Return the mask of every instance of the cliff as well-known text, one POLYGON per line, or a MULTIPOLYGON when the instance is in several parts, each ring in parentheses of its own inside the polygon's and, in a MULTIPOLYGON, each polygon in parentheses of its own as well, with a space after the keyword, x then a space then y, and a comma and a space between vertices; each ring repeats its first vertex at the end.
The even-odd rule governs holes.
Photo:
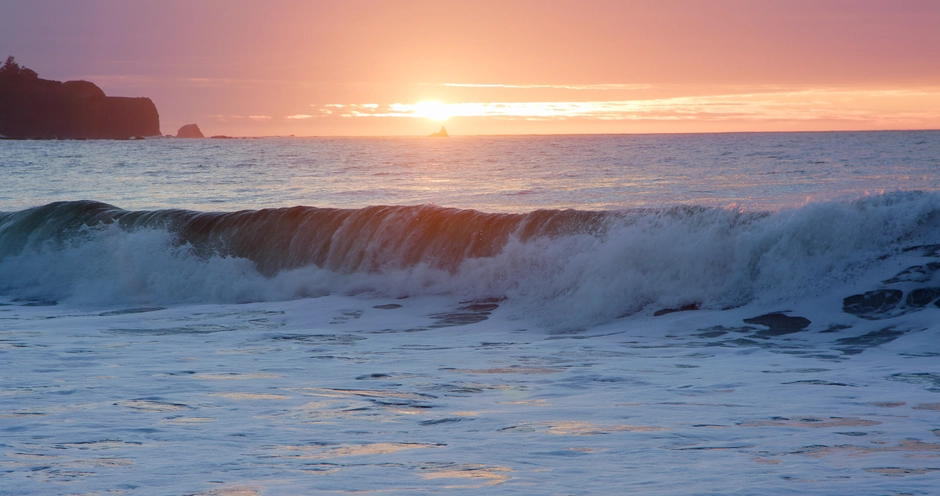
POLYGON ((149 98, 108 97, 96 84, 85 81, 71 81, 63 82, 41 79, 34 71, 19 67, 10 56, 0 70, 0 134, 9 138, 30 139, 125 139, 136 136, 160 136, 159 117, 156 107, 149 98))

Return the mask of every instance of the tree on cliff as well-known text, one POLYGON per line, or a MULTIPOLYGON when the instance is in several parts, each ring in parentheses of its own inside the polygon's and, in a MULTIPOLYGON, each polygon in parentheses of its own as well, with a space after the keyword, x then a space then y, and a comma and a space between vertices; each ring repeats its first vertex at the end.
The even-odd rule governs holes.
POLYGON ((38 78, 38 74, 32 70, 21 66, 15 62, 15 58, 13 56, 9 56, 2 67, 0 67, 0 79, 8 80, 23 79, 34 79, 38 78))

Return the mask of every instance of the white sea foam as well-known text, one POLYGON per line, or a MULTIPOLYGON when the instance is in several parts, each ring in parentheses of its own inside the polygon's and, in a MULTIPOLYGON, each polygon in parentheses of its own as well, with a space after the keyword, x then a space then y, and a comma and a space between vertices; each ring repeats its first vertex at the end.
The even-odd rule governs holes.
MULTIPOLYGON (((507 305, 520 315, 535 316, 561 326, 593 325, 630 313, 693 305, 714 310, 750 303, 781 303, 823 293, 834 285, 847 282, 881 259, 918 244, 940 244, 937 228, 940 194, 911 192, 871 196, 848 202, 828 202, 767 214, 744 213, 728 209, 689 208, 611 213, 602 231, 535 236, 523 241, 514 233, 494 256, 465 258, 449 270, 424 261, 411 265, 391 261, 386 269, 343 260, 360 260, 365 248, 374 259, 414 258, 408 250, 427 249, 394 237, 398 234, 380 229, 381 241, 333 243, 349 251, 329 255, 340 268, 360 267, 353 272, 321 268, 311 264, 263 275, 252 260, 216 253, 207 255, 163 228, 123 229, 114 224, 84 230, 65 241, 34 243, 0 261, 1 290, 9 298, 50 300, 100 306, 127 304, 227 303, 283 300, 334 293, 369 293, 392 297, 451 294, 467 299, 508 298, 507 305)), ((460 241, 433 239, 423 241, 434 246, 460 241)), ((344 229, 342 235, 353 238, 358 234, 344 229)))
POLYGON ((935 132, 697 136, 469 138, 430 143, 411 140, 271 140, 0 143, 0 310, 0 492, 7 494, 494 494, 933 494, 939 486, 940 314, 933 291, 940 291, 940 201, 935 132), (75 197, 98 198, 137 212, 95 202, 43 203, 75 197), (580 211, 543 211, 514 215, 481 213, 571 207, 580 211), (224 214, 204 210, 263 207, 278 209, 224 214), (424 206, 360 207, 384 203, 424 206))

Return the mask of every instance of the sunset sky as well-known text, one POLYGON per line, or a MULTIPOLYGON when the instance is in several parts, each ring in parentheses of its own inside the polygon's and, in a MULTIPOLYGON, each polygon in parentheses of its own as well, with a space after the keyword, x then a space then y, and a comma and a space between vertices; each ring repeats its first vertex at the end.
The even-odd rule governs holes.
POLYGON ((540 133, 617 133, 940 128, 940 0, 921 0, 511 1, 254 1, 0 0, 0 57, 10 55, 48 80, 86 79, 97 83, 111 96, 151 96, 159 109, 163 133, 174 133, 183 124, 196 122, 207 135, 419 135, 436 131, 442 122, 453 135, 540 133))

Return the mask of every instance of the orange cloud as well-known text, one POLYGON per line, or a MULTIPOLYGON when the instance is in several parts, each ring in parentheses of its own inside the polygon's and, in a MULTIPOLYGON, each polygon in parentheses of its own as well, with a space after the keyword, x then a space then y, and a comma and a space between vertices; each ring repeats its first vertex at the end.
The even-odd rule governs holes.
POLYGON ((415 103, 392 103, 385 105, 334 104, 328 106, 346 109, 342 117, 404 118, 426 118, 441 120, 451 117, 563 120, 573 118, 611 120, 709 121, 724 120, 749 121, 800 121, 823 120, 862 121, 877 119, 886 120, 940 120, 940 87, 914 90, 881 90, 813 89, 760 93, 748 93, 605 101, 514 101, 445 103, 426 101, 415 103))

